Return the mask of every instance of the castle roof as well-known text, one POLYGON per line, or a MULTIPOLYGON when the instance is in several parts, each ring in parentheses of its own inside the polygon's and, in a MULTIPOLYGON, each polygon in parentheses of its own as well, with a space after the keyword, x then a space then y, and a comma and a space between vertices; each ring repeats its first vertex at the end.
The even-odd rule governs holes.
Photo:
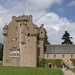
POLYGON ((49 44, 45 45, 45 48, 44 53, 47 54, 75 54, 75 45, 47 45, 49 44))
POLYGON ((3 29, 8 29, 8 25, 5 25, 3 29))

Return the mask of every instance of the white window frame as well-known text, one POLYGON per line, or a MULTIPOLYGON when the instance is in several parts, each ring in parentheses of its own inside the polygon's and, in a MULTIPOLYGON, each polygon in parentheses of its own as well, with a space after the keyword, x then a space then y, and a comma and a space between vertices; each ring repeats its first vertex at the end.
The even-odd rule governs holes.
POLYGON ((19 50, 14 49, 10 50, 10 57, 19 57, 20 55, 20 50, 19 50))
POLYGON ((20 50, 17 50, 16 55, 16 57, 19 57, 20 55, 20 50))
POLYGON ((14 56, 12 54, 12 50, 10 50, 10 57, 14 56))
POLYGON ((13 49, 13 54, 12 52, 13 57, 16 57, 17 54, 16 49, 13 49))

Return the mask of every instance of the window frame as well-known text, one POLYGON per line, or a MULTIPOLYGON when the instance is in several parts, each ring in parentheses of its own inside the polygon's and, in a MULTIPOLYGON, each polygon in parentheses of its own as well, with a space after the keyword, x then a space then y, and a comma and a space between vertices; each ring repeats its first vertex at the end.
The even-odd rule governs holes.
POLYGON ((20 57, 20 50, 16 49, 11 49, 10 52, 10 57, 20 57))
POLYGON ((66 57, 64 56, 66 55, 62 54, 62 58, 66 57))
POLYGON ((56 54, 54 54, 54 59, 56 59, 56 54))
POLYGON ((73 58, 73 54, 71 54, 71 60, 73 58))

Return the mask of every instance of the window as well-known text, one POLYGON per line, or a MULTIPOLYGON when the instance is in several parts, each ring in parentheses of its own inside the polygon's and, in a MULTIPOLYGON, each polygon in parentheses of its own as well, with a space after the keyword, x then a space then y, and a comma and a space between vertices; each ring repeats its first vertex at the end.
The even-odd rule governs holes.
POLYGON ((16 49, 13 49, 13 54, 12 52, 14 58, 15 56, 16 58, 16 49))
POLYGON ((19 57, 20 52, 21 51, 17 50, 17 57, 19 57))
POLYGON ((15 39, 12 40, 15 41, 15 39))
POLYGON ((73 55, 71 55, 71 58, 73 58, 73 55))
POLYGON ((56 58, 56 55, 54 55, 54 58, 56 58))
POLYGON ((28 38, 30 35, 30 33, 28 33, 28 38))
POLYGON ((10 57, 12 57, 12 50, 10 50, 10 57))
POLYGON ((63 53, 62 58, 64 58, 64 54, 63 53))
POLYGON ((12 49, 14 50, 10 50, 10 57, 19 57, 20 53, 20 50, 12 49))
POLYGON ((46 54, 46 58, 49 58, 49 54, 46 54))
POLYGON ((27 24, 24 25, 27 26, 27 24))
POLYGON ((43 33, 42 31, 41 34, 43 33))
POLYGON ((27 31, 29 31, 29 27, 27 27, 27 31))

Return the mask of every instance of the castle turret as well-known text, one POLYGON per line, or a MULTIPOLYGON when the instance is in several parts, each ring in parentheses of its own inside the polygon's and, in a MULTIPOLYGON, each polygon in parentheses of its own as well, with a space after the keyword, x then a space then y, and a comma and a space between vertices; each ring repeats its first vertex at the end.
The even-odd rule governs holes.
POLYGON ((42 23, 39 30, 39 37, 40 39, 44 39, 45 38, 45 34, 44 25, 42 23))
POLYGON ((40 50, 40 54, 39 58, 44 58, 44 44, 45 34, 44 25, 42 23, 39 30, 39 40, 40 50))
POLYGON ((5 27, 3 29, 3 35, 6 36, 7 36, 8 32, 8 26, 6 24, 5 27))

